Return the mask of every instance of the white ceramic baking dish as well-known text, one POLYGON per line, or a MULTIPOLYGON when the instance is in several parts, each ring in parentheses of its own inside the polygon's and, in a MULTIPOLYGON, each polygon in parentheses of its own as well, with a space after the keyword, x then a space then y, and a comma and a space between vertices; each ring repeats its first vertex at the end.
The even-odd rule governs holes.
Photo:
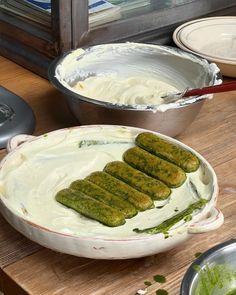
POLYGON ((0 165, 0 211, 5 218, 14 228, 27 237, 45 247, 61 252, 78 256, 100 259, 123 259, 147 256, 168 250, 182 243, 194 234, 214 230, 223 224, 223 214, 215 207, 218 193, 217 179, 214 170, 204 158, 191 148, 172 138, 160 134, 158 135, 193 152, 199 157, 201 164, 197 172, 188 173, 186 183, 177 189, 172 189, 171 197, 165 206, 158 209, 164 203, 160 201, 155 202, 155 208, 147 210, 126 221, 126 224, 115 228, 105 226, 96 221, 87 218, 70 209, 56 202, 55 197, 56 192, 63 188, 68 187, 73 180, 81 178, 96 170, 102 170, 106 163, 115 160, 121 160, 123 152, 128 148, 134 145, 134 137, 145 129, 130 127, 106 125, 98 125, 94 126, 84 126, 58 130, 36 137, 23 135, 19 135, 11 139, 8 145, 8 154, 2 161, 0 165), (181 221, 169 230, 168 237, 161 233, 157 234, 137 233, 132 230, 136 228, 142 228, 154 226, 176 214, 176 207, 180 212, 196 199, 196 189, 202 197, 209 199, 204 208, 194 213, 192 220, 181 221), (191 189, 190 182, 194 183, 195 189, 191 189))

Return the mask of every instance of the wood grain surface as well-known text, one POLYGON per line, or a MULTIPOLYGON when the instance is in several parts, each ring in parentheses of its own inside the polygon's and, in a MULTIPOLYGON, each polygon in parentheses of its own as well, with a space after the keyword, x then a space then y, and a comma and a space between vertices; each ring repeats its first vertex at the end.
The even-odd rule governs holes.
MULTIPOLYGON (((179 294, 181 280, 187 268, 195 259, 194 253, 205 251, 214 245, 236 236, 236 168, 236 92, 215 95, 213 99, 206 101, 200 113, 196 119, 178 139, 200 152, 210 163, 215 170, 218 177, 220 192, 217 206, 221 209, 225 217, 225 223, 220 229, 206 234, 194 235, 192 239, 167 252, 139 259, 120 260, 112 261, 86 259, 58 253, 41 247, 30 241, 14 230, 4 219, 0 216, 0 262, 1 270, 0 277, 1 287, 6 295, 20 295, 25 294, 42 295, 134 295, 138 289, 145 287, 144 281, 149 281, 153 283, 148 289, 147 295, 154 295, 158 288, 164 288, 172 295, 179 294), (154 283, 153 276, 158 274, 164 275, 168 281, 164 284, 154 283)), ((0 84, 19 95, 29 103, 35 113, 37 121, 35 136, 52 130, 78 124, 68 110, 63 98, 48 82, 4 58, 0 58, 0 84)), ((6 151, 2 150, 0 154, 0 158, 4 157, 6 151)))

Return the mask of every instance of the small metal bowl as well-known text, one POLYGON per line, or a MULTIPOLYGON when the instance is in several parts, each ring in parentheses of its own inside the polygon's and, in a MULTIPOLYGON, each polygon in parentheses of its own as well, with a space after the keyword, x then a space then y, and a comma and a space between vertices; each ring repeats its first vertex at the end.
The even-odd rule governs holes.
POLYGON ((164 112, 155 106, 151 105, 128 105, 114 104, 83 96, 75 92, 72 88, 73 84, 90 76, 103 75, 109 75, 109 73, 118 73, 119 77, 133 77, 133 75, 144 75, 148 74, 157 79, 170 84, 180 90, 184 90, 187 88, 198 88, 211 85, 221 84, 222 82, 220 71, 216 65, 194 55, 179 49, 171 47, 137 43, 117 43, 115 44, 106 44, 89 47, 85 49, 78 49, 68 53, 54 60, 49 68, 48 75, 51 82, 57 89, 65 94, 68 103, 71 110, 80 123, 85 125, 94 124, 111 124, 131 126, 144 128, 162 133, 171 136, 175 136, 183 132, 195 118, 202 106, 205 100, 210 95, 192 97, 181 102, 169 104, 164 112))
MULTIPOLYGON (((203 253, 199 258, 194 261, 187 271, 183 279, 181 286, 181 295, 211 294, 218 295, 236 294, 236 239, 232 239, 216 246, 203 253), (220 283, 219 285, 216 283, 213 291, 206 293, 203 292, 199 293, 199 286, 202 272, 208 273, 209 280, 211 279, 216 280, 220 283), (217 271, 217 269, 222 270, 218 279, 213 277, 212 278, 210 274, 214 272, 212 271, 209 272, 209 268, 211 271, 214 267, 217 271), (227 271, 231 274, 226 274, 227 271)), ((206 285, 208 289, 211 287, 206 285)))

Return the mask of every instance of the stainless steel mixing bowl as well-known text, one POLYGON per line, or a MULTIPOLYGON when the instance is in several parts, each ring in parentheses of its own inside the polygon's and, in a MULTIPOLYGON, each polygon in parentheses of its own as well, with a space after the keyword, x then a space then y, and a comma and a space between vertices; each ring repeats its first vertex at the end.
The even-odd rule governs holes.
POLYGON ((143 75, 149 74, 157 79, 170 84, 180 90, 188 88, 195 88, 218 84, 222 83, 220 72, 216 65, 196 56, 175 48, 155 45, 135 43, 119 43, 115 44, 106 44, 89 47, 85 49, 78 49, 68 53, 54 60, 49 68, 48 75, 51 82, 57 89, 65 94, 68 103, 71 110, 81 124, 114 124, 139 127, 148 129, 162 133, 171 136, 176 136, 186 129, 195 118, 202 106, 207 96, 192 97, 184 101, 169 104, 166 111, 161 110, 155 106, 149 105, 126 105, 114 104, 86 97, 74 91, 71 87, 78 81, 83 80, 90 76, 105 75, 115 72, 121 77, 131 77, 135 74, 143 75), (86 63, 80 62, 86 60, 86 63))
POLYGON ((180 295, 203 295, 207 294, 218 295, 236 295, 236 239, 232 239, 216 246, 210 249, 204 253, 190 266, 185 275, 182 282, 180 295), (201 272, 205 272, 205 277, 208 278, 204 280, 204 289, 199 290, 199 287, 201 272), (212 291, 211 286, 215 286, 212 291), (210 283, 208 285, 208 279, 210 283))

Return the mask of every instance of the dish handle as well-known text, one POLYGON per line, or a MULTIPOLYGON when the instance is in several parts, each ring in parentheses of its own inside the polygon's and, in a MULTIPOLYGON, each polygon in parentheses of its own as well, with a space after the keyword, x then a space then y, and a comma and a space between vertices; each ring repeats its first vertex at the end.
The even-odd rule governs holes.
POLYGON ((14 150, 19 146, 24 143, 29 141, 35 138, 35 136, 24 134, 21 134, 17 135, 8 140, 7 147, 6 146, 7 153, 9 153, 14 150))
POLYGON ((224 216, 222 212, 218 209, 214 207, 214 209, 213 207, 209 213, 209 216, 205 219, 197 222, 191 223, 188 227, 188 233, 203 233, 211 231, 219 228, 224 222, 224 216))

